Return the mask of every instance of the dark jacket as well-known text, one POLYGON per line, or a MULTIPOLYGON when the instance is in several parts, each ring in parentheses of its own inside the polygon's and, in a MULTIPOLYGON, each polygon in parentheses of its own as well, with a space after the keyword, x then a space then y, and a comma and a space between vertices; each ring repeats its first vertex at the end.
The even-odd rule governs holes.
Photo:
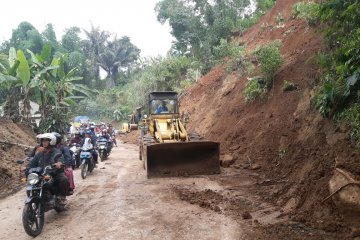
POLYGON ((65 163, 65 165, 70 166, 73 164, 72 154, 70 152, 69 148, 65 146, 63 146, 61 145, 57 147, 61 152, 63 155, 65 163))
POLYGON ((70 144, 70 145, 74 143, 78 144, 82 144, 81 143, 83 139, 79 136, 75 136, 75 137, 71 139, 70 144))
POLYGON ((41 167, 44 168, 57 162, 61 162, 65 165, 65 161, 63 156, 60 150, 53 147, 51 147, 42 152, 37 153, 31 161, 30 160, 29 168, 41 167))

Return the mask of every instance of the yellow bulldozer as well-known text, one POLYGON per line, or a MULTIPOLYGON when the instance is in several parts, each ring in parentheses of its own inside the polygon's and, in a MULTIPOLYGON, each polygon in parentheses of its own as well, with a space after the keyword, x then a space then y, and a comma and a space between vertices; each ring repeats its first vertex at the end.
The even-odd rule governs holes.
POLYGON ((219 153, 220 143, 203 140, 199 134, 186 132, 186 125, 188 118, 184 114, 180 115, 178 107, 178 96, 176 92, 153 92, 149 94, 149 116, 144 116, 141 129, 140 146, 139 152, 140 160, 143 160, 143 165, 147 173, 147 177, 165 177, 215 174, 220 173, 219 158, 219 153))

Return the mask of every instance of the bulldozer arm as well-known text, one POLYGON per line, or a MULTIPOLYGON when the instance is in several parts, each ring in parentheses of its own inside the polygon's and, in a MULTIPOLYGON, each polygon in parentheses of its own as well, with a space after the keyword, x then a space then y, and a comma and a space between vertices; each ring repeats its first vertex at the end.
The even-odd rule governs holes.
POLYGON ((210 141, 193 141, 191 142, 173 142, 157 144, 157 143, 144 147, 144 162, 148 177, 171 177, 178 176, 199 175, 220 174, 219 159, 219 143, 210 141))

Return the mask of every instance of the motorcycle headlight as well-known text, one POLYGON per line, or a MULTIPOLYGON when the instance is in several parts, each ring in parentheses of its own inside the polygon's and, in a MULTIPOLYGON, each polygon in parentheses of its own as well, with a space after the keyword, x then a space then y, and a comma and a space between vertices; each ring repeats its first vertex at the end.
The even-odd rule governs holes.
POLYGON ((27 178, 27 184, 34 185, 38 183, 39 182, 39 178, 38 174, 34 173, 30 173, 27 178))

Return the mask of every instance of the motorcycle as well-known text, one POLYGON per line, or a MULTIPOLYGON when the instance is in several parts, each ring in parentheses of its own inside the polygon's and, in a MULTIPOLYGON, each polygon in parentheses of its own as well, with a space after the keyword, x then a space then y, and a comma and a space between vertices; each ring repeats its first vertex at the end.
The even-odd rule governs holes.
POLYGON ((80 154, 81 164, 80 169, 81 167, 81 176, 84 180, 85 179, 87 175, 87 171, 91 173, 95 167, 95 163, 91 152, 95 150, 92 148, 82 147, 81 150, 80 154))
POLYGON ((108 145, 108 140, 104 137, 100 137, 98 140, 97 144, 98 146, 99 156, 101 161, 105 160, 109 155, 110 153, 110 149, 108 145))
POLYGON ((70 148, 71 149, 69 149, 72 154, 72 156, 74 163, 73 168, 79 168, 81 164, 80 155, 81 149, 79 144, 73 143, 70 148))
MULTIPOLYGON (((61 212, 65 210, 65 204, 61 202, 57 196, 51 194, 50 190, 49 190, 54 181, 53 178, 56 173, 57 168, 56 170, 55 166, 48 166, 44 168, 39 167, 33 168, 28 169, 27 174, 27 180, 26 189, 27 197, 23 211, 22 216, 22 220, 24 229, 27 234, 33 237, 35 237, 41 234, 44 224, 45 211, 46 212, 53 209, 58 212, 61 212)), ((16 162, 19 164, 25 163, 21 159, 16 162)))

